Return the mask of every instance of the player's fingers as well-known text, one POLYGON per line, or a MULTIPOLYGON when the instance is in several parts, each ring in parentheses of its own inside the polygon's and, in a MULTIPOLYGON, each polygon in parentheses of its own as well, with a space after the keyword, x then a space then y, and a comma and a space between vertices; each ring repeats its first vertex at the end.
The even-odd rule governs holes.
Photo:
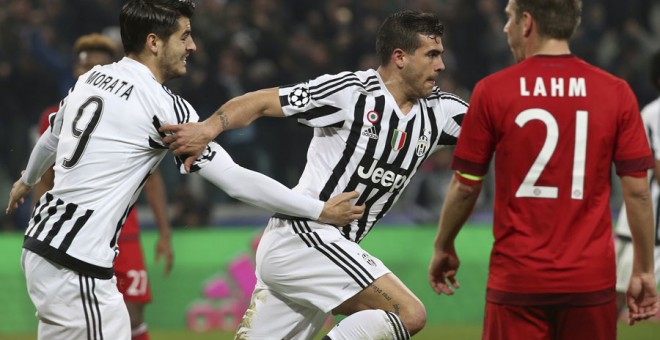
POLYGON ((446 274, 447 279, 453 288, 456 289, 460 288, 460 286, 458 282, 455 277, 455 271, 451 271, 446 274), (451 273, 453 274, 450 274, 451 273))
POLYGON ((454 294, 454 291, 444 282, 443 278, 442 281, 435 282, 434 286, 434 290, 439 294, 452 295, 454 294))
POLYGON ((177 137, 175 134, 171 134, 166 136, 162 139, 165 144, 169 146, 171 144, 176 141, 177 137))
POLYGON ((349 200, 354 199, 359 197, 359 192, 356 191, 346 192, 347 196, 347 200, 349 200))
POLYGON ((184 165, 186 172, 190 173, 190 168, 191 170, 192 165, 196 159, 195 157, 191 156, 187 158, 186 158, 184 162, 184 165))
POLYGON ((161 132, 168 133, 175 133, 181 130, 181 126, 177 124, 172 124, 174 125, 164 125, 159 128, 160 133, 161 132))

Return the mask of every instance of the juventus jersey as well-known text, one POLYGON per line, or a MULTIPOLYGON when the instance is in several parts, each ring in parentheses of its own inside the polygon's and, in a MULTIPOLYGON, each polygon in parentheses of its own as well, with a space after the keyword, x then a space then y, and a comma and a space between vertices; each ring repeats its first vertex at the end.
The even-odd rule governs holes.
MULTIPOLYGON (((173 94, 157 80, 146 66, 129 58, 124 58, 119 62, 94 68, 80 77, 68 96, 63 101, 45 138, 57 138, 54 187, 41 198, 34 210, 27 229, 23 247, 64 266, 94 277, 107 279, 113 276, 112 264, 117 252, 117 239, 125 218, 149 175, 160 163, 167 151, 158 128, 164 124, 175 124, 199 120, 196 112, 185 100, 173 94)), ((197 170, 214 156, 210 145, 195 165, 197 170)))
MULTIPOLYGON (((656 162, 660 160, 660 97, 643 107, 641 111, 642 118, 652 151, 656 162)), ((660 188, 657 177, 659 174, 655 174, 652 169, 649 173, 649 177, 655 220, 655 245, 660 246, 660 212, 660 188)), ((625 204, 620 211, 616 228, 617 235, 622 238, 631 240, 631 236, 630 229, 626 215, 625 204)))
POLYGON ((467 106, 466 102, 455 95, 434 89, 431 96, 417 101, 410 112, 403 114, 376 71, 372 69, 367 71, 345 72, 334 75, 324 75, 310 81, 279 88, 280 102, 285 115, 297 118, 300 123, 314 128, 314 136, 308 149, 307 162, 299 183, 294 189, 324 201, 339 193, 356 190, 361 193, 355 204, 366 204, 364 217, 341 229, 345 237, 359 243, 372 228, 393 206, 412 177, 429 155, 443 146, 455 145, 467 106))

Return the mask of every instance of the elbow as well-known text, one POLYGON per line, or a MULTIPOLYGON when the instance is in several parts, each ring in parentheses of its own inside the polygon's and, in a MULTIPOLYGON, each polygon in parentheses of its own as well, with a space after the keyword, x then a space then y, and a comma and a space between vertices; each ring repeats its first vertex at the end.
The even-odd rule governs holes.
POLYGON ((477 184, 467 184, 456 181, 456 191, 460 197, 465 198, 463 199, 468 199, 477 197, 480 193, 482 185, 482 182, 478 182, 477 184))

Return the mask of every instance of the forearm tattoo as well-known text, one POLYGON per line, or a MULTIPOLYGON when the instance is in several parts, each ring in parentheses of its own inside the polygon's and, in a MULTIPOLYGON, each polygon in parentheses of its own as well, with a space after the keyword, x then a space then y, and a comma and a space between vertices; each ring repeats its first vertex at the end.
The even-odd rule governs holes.
POLYGON ((217 114, 219 116, 221 123, 221 124, 223 131, 227 130, 229 125, 228 118, 222 111, 218 111, 217 114))

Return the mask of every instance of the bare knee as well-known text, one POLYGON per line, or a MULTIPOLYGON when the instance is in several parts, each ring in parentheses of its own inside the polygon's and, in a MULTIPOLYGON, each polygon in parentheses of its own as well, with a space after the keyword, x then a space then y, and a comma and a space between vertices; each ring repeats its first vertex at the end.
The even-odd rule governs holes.
POLYGON ((426 311, 424 306, 419 300, 414 303, 410 303, 409 305, 402 308, 399 314, 399 317, 406 328, 411 335, 415 334, 422 330, 425 325, 427 320, 427 316, 426 311))

